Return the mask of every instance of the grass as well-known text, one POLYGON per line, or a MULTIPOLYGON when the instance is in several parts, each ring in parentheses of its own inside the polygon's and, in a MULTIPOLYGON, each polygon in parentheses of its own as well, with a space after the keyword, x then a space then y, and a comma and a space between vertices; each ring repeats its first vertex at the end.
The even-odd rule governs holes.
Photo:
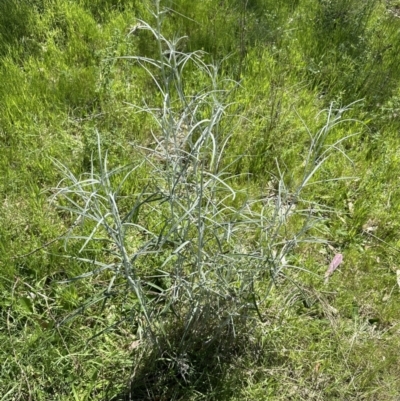
POLYGON ((9 0, 0 6, 11 18, 1 20, 0 183, 2 206, 0 211, 1 361, 0 385, 3 400, 243 399, 294 400, 395 400, 399 393, 397 280, 398 240, 398 73, 396 5, 377 1, 341 3, 299 1, 289 7, 285 2, 230 2, 190 5, 185 1, 152 5, 139 1, 131 6, 115 1, 36 1, 33 7, 9 0), (343 253, 344 261, 324 286, 324 275, 335 253, 343 253))

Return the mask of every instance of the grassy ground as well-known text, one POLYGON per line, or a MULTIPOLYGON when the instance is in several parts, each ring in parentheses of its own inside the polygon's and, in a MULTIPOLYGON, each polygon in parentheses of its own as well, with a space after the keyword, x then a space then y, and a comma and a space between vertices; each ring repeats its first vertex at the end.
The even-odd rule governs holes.
MULTIPOLYGON (((157 41, 138 25, 138 17, 156 28, 152 2, 105 0, 88 1, 48 0, 22 1, 6 0, 0 6, 0 290, 0 363, 0 400, 361 400, 398 400, 400 392, 399 335, 399 189, 400 37, 399 3, 392 1, 281 1, 162 2, 160 6, 174 9, 163 14, 163 32, 168 39, 189 36, 177 45, 180 52, 204 50, 203 60, 218 64, 217 87, 226 89, 226 96, 213 99, 226 102, 225 117, 211 128, 220 141, 216 156, 226 144, 219 168, 234 176, 226 182, 239 195, 234 200, 217 198, 226 209, 212 215, 226 217, 233 210, 242 217, 244 201, 254 199, 253 217, 264 211, 267 220, 275 213, 277 198, 292 203, 306 168, 318 164, 329 144, 333 152, 304 188, 292 218, 282 226, 273 244, 267 234, 268 264, 275 252, 283 252, 281 269, 269 291, 270 274, 257 272, 258 281, 249 280, 245 271, 253 272, 253 246, 264 246, 261 227, 237 233, 225 244, 236 257, 248 251, 249 263, 229 262, 238 278, 229 282, 228 296, 234 288, 240 293, 240 308, 219 298, 208 322, 186 336, 180 317, 193 310, 190 301, 174 314, 159 315, 147 326, 137 292, 127 290, 125 277, 117 277, 112 291, 108 290, 112 272, 90 276, 82 280, 64 282, 93 270, 94 262, 110 264, 119 259, 114 244, 92 240, 79 252, 96 224, 89 221, 76 223, 76 214, 57 206, 67 206, 67 200, 50 201, 66 180, 56 163, 61 163, 77 176, 98 169, 98 134, 110 168, 141 165, 121 186, 121 215, 130 210, 142 191, 163 191, 169 181, 161 162, 150 158, 142 146, 153 150, 165 127, 156 124, 165 117, 159 109, 152 114, 139 112, 137 107, 162 108, 163 97, 141 62, 123 56, 157 57, 157 41), (307 237, 311 242, 298 242, 294 249, 285 246, 309 218, 317 218, 307 237), (310 143, 317 133, 328 133, 322 148, 313 150, 314 164, 306 164, 310 143), (324 285, 324 274, 336 253, 343 253, 344 262, 324 285), (230 313, 236 326, 220 326, 222 313, 230 313), (257 314, 252 305, 250 286, 260 301, 257 314), (172 354, 184 342, 188 353, 172 354), (148 331, 153 330, 161 340, 153 341, 148 331), (331 123, 341 113, 340 125, 331 123)), ((155 233, 163 219, 178 231, 187 223, 189 228, 182 232, 190 237, 197 227, 184 218, 176 225, 168 219, 168 203, 146 204, 135 223, 155 233)), ((181 247, 159 249, 136 262, 139 274, 151 278, 160 267, 174 269, 186 244, 181 247)), ((181 77, 186 97, 210 89, 208 76, 190 63, 181 77)), ((211 280, 214 292, 220 294, 218 263, 227 263, 223 252, 213 257, 204 274, 211 280)), ((145 233, 127 236, 127 250, 134 253, 148 239, 145 233)), ((196 122, 209 116, 212 101, 199 106, 196 122)), ((205 164, 213 166, 211 141, 204 144, 205 164)), ((203 254, 209 256, 218 246, 209 238, 203 254)), ((152 281, 152 291, 163 291, 168 282, 152 281)), ((192 185, 203 183, 200 169, 192 185)), ((171 99, 179 97, 179 89, 171 89, 171 99)), ((193 127, 193 139, 202 135, 193 127)))

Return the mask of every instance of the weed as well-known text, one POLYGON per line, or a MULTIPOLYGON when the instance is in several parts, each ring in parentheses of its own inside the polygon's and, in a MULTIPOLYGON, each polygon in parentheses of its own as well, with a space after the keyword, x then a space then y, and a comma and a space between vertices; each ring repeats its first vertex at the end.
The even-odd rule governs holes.
POLYGON ((322 167, 334 150, 340 150, 341 145, 349 136, 337 140, 329 145, 327 138, 347 108, 327 110, 327 123, 314 137, 310 132, 310 147, 304 162, 303 178, 291 192, 285 183, 285 175, 277 164, 276 192, 265 199, 253 199, 242 190, 235 189, 235 181, 224 161, 225 150, 231 136, 222 131, 222 122, 232 105, 223 101, 227 91, 220 84, 232 85, 231 81, 219 82, 217 67, 204 63, 200 52, 186 53, 179 50, 180 38, 170 41, 162 35, 163 10, 158 5, 154 15, 157 25, 155 29, 142 20, 138 22, 137 29, 150 31, 156 41, 159 59, 140 56, 124 57, 138 63, 149 73, 159 93, 161 105, 157 107, 131 105, 136 109, 151 115, 155 122, 154 147, 134 146, 141 155, 135 165, 109 170, 107 155, 102 153, 100 135, 98 134, 98 169, 93 158, 90 172, 78 178, 64 165, 55 161, 64 178, 53 192, 53 199, 63 203, 61 208, 91 226, 89 235, 69 236, 65 240, 82 239, 81 253, 94 242, 101 241, 112 249, 113 263, 106 256, 103 261, 74 256, 74 260, 90 263, 95 269, 66 281, 70 282, 102 274, 109 278, 109 283, 102 296, 88 301, 66 319, 76 316, 89 306, 106 299, 107 295, 117 291, 130 292, 131 314, 135 333, 142 343, 151 344, 152 354, 167 373, 183 384, 200 380, 198 373, 218 348, 230 353, 236 338, 245 339, 251 321, 257 318, 263 323, 263 307, 273 285, 293 267, 288 261, 299 244, 324 242, 313 236, 314 227, 320 222, 316 212, 323 206, 302 199, 302 190, 311 184, 314 176, 322 167), (149 178, 138 192, 122 195, 125 183, 145 169, 149 172, 149 178), (195 94, 188 94, 185 83, 187 71, 202 77, 209 84, 195 94), (123 206, 125 197, 129 198, 130 205, 127 210, 123 206), (126 284, 120 288, 121 278, 126 284))

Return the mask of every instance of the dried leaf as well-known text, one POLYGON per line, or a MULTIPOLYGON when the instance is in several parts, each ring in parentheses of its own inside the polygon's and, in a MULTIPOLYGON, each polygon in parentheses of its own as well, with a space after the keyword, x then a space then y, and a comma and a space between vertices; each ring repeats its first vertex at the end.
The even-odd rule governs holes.
POLYGON ((353 215, 354 213, 354 205, 350 200, 348 203, 348 207, 350 215, 353 215))
POLYGON ((133 341, 130 345, 128 349, 130 350, 128 351, 132 351, 137 348, 140 344, 140 340, 137 340, 133 341))
POLYGON ((329 278, 340 264, 342 263, 343 259, 343 255, 339 253, 335 255, 331 263, 330 264, 328 269, 325 274, 325 283, 327 283, 329 279, 329 278))

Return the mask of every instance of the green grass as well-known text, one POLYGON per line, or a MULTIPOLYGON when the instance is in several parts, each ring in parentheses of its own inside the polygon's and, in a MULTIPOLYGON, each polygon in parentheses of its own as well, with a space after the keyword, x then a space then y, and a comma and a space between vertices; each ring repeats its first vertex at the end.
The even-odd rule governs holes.
POLYGON ((8 0, 0 4, 0 342, 0 400, 347 400, 396 400, 400 391, 398 350, 399 290, 397 275, 400 245, 398 233, 400 155, 398 134, 400 105, 397 2, 285 1, 161 2, 163 35, 162 49, 187 34, 160 69, 143 70, 144 57, 160 61, 157 19, 154 2, 38 0, 33 2, 8 0), (343 253, 344 261, 325 286, 323 276, 335 253, 343 253), (197 147, 180 148, 180 129, 186 130, 192 145, 202 137, 197 147), (224 224, 240 218, 242 225, 228 234, 224 224), (189 58, 185 68, 175 68, 173 62, 181 59, 180 52, 189 58), (302 180, 329 154, 305 187, 302 180), (180 170, 179 157, 188 158, 193 169, 180 170), (90 216, 99 197, 105 196, 95 219, 90 216), (132 210, 130 226, 117 221, 132 210), (149 29, 137 29, 130 34, 139 20, 146 21, 149 29), (207 73, 206 65, 218 65, 215 75, 207 73), (137 259, 124 265, 124 252, 137 259), (95 267, 110 266, 105 270, 89 276, 95 267), (125 166, 129 169, 110 176, 111 171, 125 166), (352 102, 336 125, 333 120, 352 102), (117 226, 125 236, 111 236, 117 226), (271 288, 270 273, 279 271, 271 288), (301 231, 307 222, 313 223, 306 233, 301 231), (77 213, 87 217, 77 223, 77 213), (119 212, 112 208, 114 198, 119 212))

